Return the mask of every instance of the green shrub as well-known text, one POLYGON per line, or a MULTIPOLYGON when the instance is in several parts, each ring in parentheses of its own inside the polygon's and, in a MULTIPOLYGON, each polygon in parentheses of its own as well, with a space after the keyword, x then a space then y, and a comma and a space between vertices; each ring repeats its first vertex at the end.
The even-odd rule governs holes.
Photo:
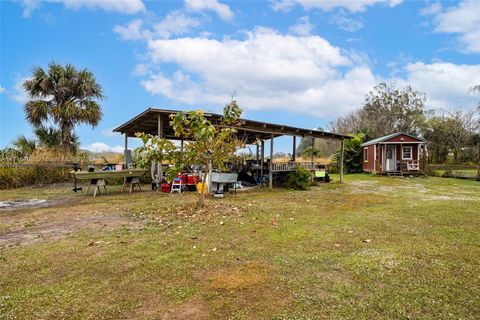
POLYGON ((311 172, 306 169, 302 167, 296 167, 298 168, 294 171, 289 173, 286 180, 285 186, 290 189, 299 190, 307 190, 309 189, 311 185, 312 177, 311 172))

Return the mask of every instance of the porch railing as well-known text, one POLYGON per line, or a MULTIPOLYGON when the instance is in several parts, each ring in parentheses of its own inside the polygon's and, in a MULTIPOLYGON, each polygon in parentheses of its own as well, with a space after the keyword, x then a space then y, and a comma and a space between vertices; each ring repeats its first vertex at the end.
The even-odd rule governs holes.
POLYGON ((274 172, 285 171, 293 171, 298 167, 302 167, 308 170, 315 170, 319 164, 318 164, 314 162, 275 162, 273 163, 272 164, 272 169, 274 172))
POLYGON ((405 172, 417 172, 421 171, 421 162, 418 160, 404 160, 400 162, 400 171, 405 172))

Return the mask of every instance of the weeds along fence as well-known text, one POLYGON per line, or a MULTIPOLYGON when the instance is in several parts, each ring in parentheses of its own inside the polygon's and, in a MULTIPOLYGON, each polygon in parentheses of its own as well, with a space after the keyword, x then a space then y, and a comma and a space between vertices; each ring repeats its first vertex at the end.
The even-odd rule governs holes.
MULTIPOLYGON (((8 189, 21 187, 25 186, 64 182, 73 182, 73 177, 71 173, 74 167, 73 164, 47 163, 16 163, 10 164, 0 163, 0 189, 8 189)), ((79 165, 84 171, 90 165, 94 166, 95 170, 99 170, 106 165, 102 164, 97 164, 83 163, 79 165)), ((112 181, 112 183, 119 183, 116 181, 112 181)))
POLYGON ((445 177, 449 177, 467 179, 475 179, 480 181, 480 165, 434 165, 428 164, 425 170, 425 174, 430 176, 445 177))

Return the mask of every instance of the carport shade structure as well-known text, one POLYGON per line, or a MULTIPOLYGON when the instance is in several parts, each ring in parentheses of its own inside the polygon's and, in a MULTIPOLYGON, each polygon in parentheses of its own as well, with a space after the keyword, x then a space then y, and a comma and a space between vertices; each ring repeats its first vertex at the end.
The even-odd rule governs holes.
MULTIPOLYGON (((341 142, 340 173, 340 181, 343 182, 343 158, 344 140, 351 138, 348 136, 317 130, 307 129, 289 126, 251 120, 241 119, 240 124, 236 127, 237 131, 238 137, 247 144, 253 144, 257 141, 261 141, 262 147, 261 157, 262 169, 264 160, 264 141, 270 140, 270 159, 273 159, 273 144, 274 138, 282 136, 293 136, 293 148, 292 156, 294 160, 296 157, 296 137, 319 139, 337 140, 341 142)), ((152 108, 148 109, 113 130, 124 135, 125 139, 125 150, 128 150, 128 137, 136 137, 136 132, 142 132, 165 138, 169 140, 181 140, 181 138, 177 137, 170 123, 170 115, 178 113, 183 111, 175 110, 152 108)), ((223 115, 205 112, 204 115, 213 124, 220 123, 223 115)), ((272 161, 270 161, 269 174, 270 189, 272 186, 272 161)))

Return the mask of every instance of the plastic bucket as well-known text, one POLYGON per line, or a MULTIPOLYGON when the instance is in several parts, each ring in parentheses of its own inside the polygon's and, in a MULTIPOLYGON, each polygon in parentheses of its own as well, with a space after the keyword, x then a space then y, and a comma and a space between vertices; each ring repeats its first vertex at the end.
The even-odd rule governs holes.
POLYGON ((197 191, 198 193, 202 193, 202 188, 204 191, 205 194, 206 192, 206 185, 202 182, 198 182, 197 185, 197 191))

